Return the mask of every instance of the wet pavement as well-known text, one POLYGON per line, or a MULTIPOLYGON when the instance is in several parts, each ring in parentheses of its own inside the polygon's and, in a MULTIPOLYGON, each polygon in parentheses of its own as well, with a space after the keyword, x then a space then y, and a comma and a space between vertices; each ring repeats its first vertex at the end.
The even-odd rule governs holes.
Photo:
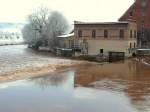
POLYGON ((81 65, 77 67, 73 68, 69 68, 45 75, 41 76, 34 77, 22 80, 19 80, 11 82, 0 83, 0 112, 149 112, 150 110, 150 66, 142 63, 135 60, 130 59, 123 62, 120 62, 108 64, 91 64, 81 65))

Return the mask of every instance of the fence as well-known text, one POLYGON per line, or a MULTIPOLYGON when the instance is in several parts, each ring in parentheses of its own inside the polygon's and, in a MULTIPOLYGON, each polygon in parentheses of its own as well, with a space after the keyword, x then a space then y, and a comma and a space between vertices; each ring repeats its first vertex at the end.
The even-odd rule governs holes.
POLYGON ((109 62, 120 61, 120 60, 124 60, 125 56, 125 53, 123 52, 109 52, 108 58, 109 62))

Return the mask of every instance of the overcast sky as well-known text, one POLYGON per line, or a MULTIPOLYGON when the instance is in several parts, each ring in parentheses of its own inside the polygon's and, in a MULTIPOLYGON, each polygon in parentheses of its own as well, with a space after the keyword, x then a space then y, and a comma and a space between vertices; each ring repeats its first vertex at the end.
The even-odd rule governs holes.
POLYGON ((33 12, 33 10, 42 5, 43 6, 45 6, 52 10, 57 10, 64 14, 69 21, 71 22, 75 20, 86 21, 100 21, 98 22, 107 21, 117 21, 117 20, 128 8, 134 1, 135 0, 0 0, 0 22, 25 22, 27 18, 27 15, 33 12))

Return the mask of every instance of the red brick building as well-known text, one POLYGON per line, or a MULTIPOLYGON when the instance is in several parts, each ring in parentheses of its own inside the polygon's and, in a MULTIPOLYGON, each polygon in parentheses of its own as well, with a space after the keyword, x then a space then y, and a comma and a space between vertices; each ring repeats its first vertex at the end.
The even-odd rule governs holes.
POLYGON ((135 1, 130 7, 121 17, 120 19, 119 17, 119 21, 126 21, 130 19, 132 20, 136 20, 138 29, 138 42, 140 47, 150 47, 150 0, 135 0, 135 1))

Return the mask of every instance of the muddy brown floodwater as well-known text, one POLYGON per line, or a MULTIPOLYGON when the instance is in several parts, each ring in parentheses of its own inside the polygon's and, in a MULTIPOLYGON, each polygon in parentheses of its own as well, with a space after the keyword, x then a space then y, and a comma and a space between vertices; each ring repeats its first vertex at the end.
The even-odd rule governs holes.
POLYGON ((134 59, 130 59, 123 62, 120 62, 108 64, 98 64, 90 63, 72 68, 65 69, 43 75, 25 79, 8 82, 0 83, 0 112, 150 112, 150 66, 134 59))
POLYGON ((38 52, 28 48, 27 47, 26 45, 11 45, 7 46, 0 46, 0 82, 13 81, 11 80, 22 79, 28 77, 35 76, 49 72, 53 72, 54 71, 58 68, 63 68, 69 66, 73 66, 82 63, 81 61, 74 61, 72 60, 59 58, 54 56, 49 52, 38 52))
POLYGON ((31 49, 28 49, 26 45, 13 45, 8 46, 0 46, 0 75, 5 74, 3 73, 8 73, 12 71, 28 68, 32 68, 45 66, 51 64, 51 65, 58 64, 69 64, 73 62, 73 61, 67 59, 63 59, 57 58, 51 55, 51 53, 39 52, 37 52, 31 49))

